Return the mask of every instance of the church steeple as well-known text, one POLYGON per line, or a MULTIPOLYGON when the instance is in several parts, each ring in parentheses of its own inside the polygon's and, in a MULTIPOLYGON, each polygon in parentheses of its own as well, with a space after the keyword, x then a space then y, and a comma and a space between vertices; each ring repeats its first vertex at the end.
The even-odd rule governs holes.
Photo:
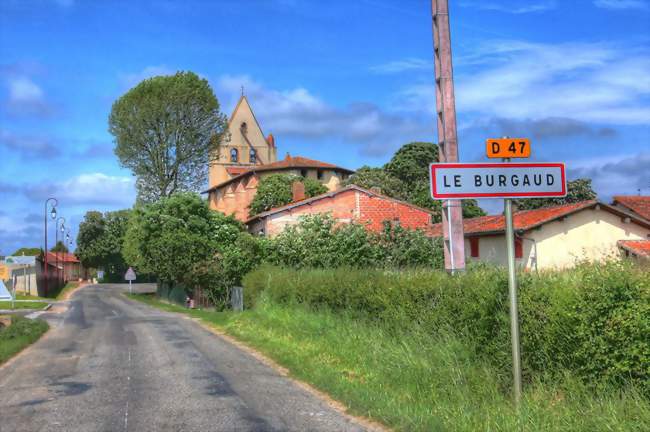
POLYGON ((228 132, 220 144, 217 156, 209 168, 209 183, 211 187, 223 182, 253 166, 275 162, 277 158, 277 152, 274 139, 271 134, 266 139, 244 92, 244 88, 242 85, 242 94, 230 117, 228 125, 228 132))

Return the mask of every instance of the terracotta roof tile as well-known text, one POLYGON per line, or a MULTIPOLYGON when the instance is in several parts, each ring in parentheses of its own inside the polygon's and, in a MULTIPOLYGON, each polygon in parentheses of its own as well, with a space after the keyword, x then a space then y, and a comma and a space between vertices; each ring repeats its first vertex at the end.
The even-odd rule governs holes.
POLYGON ((638 256, 646 257, 650 258, 650 240, 619 240, 617 243, 619 247, 620 247, 638 256))
POLYGON ((70 253, 65 253, 61 252, 57 253, 52 252, 48 252, 48 262, 53 262, 58 260, 58 262, 78 263, 79 259, 74 254, 70 253))
POLYGON ((254 167, 250 166, 233 166, 231 167, 226 167, 226 170, 228 174, 232 176, 236 176, 248 171, 254 167))
MULTIPOLYGON (((528 210, 516 212, 513 217, 514 221, 515 230, 528 230, 542 224, 559 218, 577 211, 598 204, 595 200, 581 202, 551 207, 532 210, 528 210)), ((505 231, 505 217, 502 215, 490 215, 464 220, 464 230, 465 234, 475 234, 501 232, 505 231)), ((438 236, 442 235, 442 226, 440 223, 433 226, 434 231, 438 236)))
POLYGON ((205 193, 210 192, 244 176, 257 172, 291 169, 312 168, 319 168, 337 170, 350 174, 354 172, 354 171, 328 163, 320 161, 299 156, 293 157, 288 154, 285 159, 264 165, 257 165, 249 168, 245 171, 219 184, 212 187, 204 192, 205 193))
POLYGON ((634 212, 645 219, 650 221, 650 196, 613 196, 614 204, 618 203, 634 212))

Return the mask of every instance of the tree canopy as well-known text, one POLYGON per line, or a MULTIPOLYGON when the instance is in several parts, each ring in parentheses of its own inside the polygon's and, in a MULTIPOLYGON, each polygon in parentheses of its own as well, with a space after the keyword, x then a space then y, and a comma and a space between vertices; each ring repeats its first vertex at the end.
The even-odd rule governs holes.
POLYGON ((120 280, 127 267, 122 255, 122 246, 131 213, 130 209, 104 213, 96 211, 88 211, 79 226, 76 254, 84 266, 88 268, 103 268, 109 280, 120 280))
MULTIPOLYGON (((429 188, 429 164, 438 161, 438 146, 432 143, 424 142, 411 142, 398 149, 389 162, 380 168, 375 168, 366 166, 362 167, 346 181, 346 184, 356 184, 364 188, 378 187, 388 196, 402 200, 434 211, 434 221, 439 222, 442 217, 441 201, 431 199, 429 188)), ((463 200, 463 216, 467 218, 485 215, 484 211, 480 208, 475 200, 463 200)))
POLYGON ((567 182, 567 196, 560 198, 546 198, 524 199, 513 200, 519 210, 530 210, 540 208, 579 202, 589 200, 593 200, 597 198, 597 193, 592 189, 591 179, 585 178, 582 178, 567 182))
POLYGON ((151 202, 180 191, 198 191, 206 182, 209 163, 227 126, 226 119, 219 109, 219 103, 207 81, 190 72, 179 72, 171 76, 160 76, 146 79, 123 95, 113 104, 109 119, 109 131, 113 136, 116 144, 114 150, 122 166, 130 169, 135 176, 139 201, 151 202))
POLYGON ((63 241, 60 240, 56 242, 56 243, 50 250, 50 252, 64 252, 66 253, 70 251, 63 241))
POLYGON ((23 255, 28 256, 39 256, 43 253, 41 248, 33 247, 32 248, 26 247, 22 247, 15 251, 12 255, 13 256, 19 256, 23 255))
POLYGON ((302 182, 305 187, 305 197, 312 197, 327 192, 327 188, 315 179, 286 174, 273 174, 261 179, 258 186, 257 191, 250 206, 251 214, 257 214, 271 209, 277 207, 291 203, 293 198, 292 189, 293 182, 302 182))

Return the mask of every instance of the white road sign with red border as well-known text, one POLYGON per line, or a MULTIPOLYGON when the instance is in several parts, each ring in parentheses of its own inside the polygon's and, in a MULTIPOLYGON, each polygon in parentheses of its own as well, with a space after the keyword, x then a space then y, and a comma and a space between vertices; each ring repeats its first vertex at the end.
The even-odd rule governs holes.
POLYGON ((430 165, 431 196, 435 199, 494 198, 515 198, 562 197, 566 195, 566 182, 565 167, 563 163, 438 163, 430 165))

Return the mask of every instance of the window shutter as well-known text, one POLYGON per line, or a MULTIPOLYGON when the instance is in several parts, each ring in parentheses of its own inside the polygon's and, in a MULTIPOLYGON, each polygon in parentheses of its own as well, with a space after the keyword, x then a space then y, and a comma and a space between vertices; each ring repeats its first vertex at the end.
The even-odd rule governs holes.
POLYGON ((470 237, 469 239, 470 243, 471 257, 476 258, 480 257, 479 256, 479 238, 477 237, 470 237))
POLYGON ((515 258, 523 258, 523 242, 521 238, 515 238, 515 258))

